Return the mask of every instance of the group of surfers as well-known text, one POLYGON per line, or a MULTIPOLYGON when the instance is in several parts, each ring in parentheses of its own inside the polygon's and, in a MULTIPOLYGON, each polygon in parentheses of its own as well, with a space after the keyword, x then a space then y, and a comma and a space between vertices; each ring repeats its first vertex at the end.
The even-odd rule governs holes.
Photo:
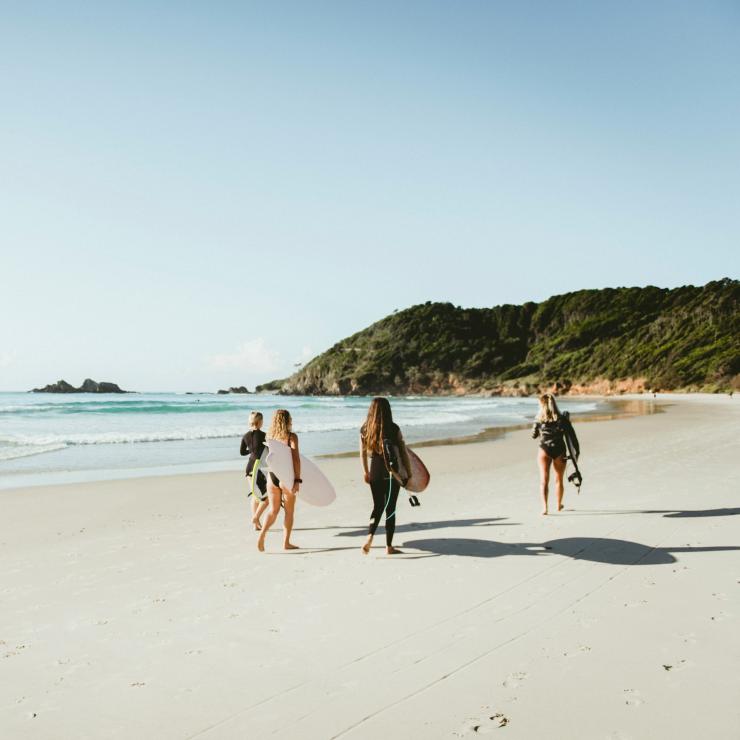
MULTIPOLYGON (((257 544, 259 551, 264 552, 266 534, 275 522, 282 507, 284 511, 284 550, 299 549, 291 542, 296 500, 302 482, 298 435, 292 429, 292 417, 287 409, 279 409, 274 412, 267 434, 263 430, 263 414, 254 410, 250 415, 250 428, 241 440, 240 454, 249 457, 246 472, 252 493, 252 523, 259 534, 257 544), (292 454, 294 481, 291 488, 285 487, 273 472, 266 474, 256 466, 269 438, 288 444, 292 454)), ((377 397, 370 404, 366 419, 360 429, 360 457, 365 483, 369 485, 373 502, 367 537, 361 548, 362 554, 368 554, 382 517, 385 512, 386 551, 389 555, 402 553, 393 544, 396 520, 396 506, 400 489, 408 482, 397 471, 411 471, 411 466, 401 430, 393 420, 391 406, 387 398, 377 397), (399 466, 389 460, 389 448, 397 449, 400 459, 399 466)), ((563 510, 564 480, 567 458, 566 435, 573 432, 568 415, 560 412, 553 394, 547 393, 539 397, 539 409, 532 428, 532 437, 540 440, 537 457, 541 481, 540 490, 543 506, 542 514, 547 516, 550 473, 554 469, 557 510, 563 510)))

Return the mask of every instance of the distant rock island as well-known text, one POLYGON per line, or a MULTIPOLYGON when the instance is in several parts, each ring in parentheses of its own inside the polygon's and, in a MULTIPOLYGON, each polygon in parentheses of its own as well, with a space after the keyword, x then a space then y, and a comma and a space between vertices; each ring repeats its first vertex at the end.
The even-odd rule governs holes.
POLYGON ((251 392, 244 386, 240 386, 238 387, 231 387, 228 389, 221 389, 216 392, 220 395, 233 394, 248 394, 251 392))
POLYGON ((463 308, 447 303, 424 303, 393 314, 341 341, 289 377, 257 386, 256 391, 291 395, 464 394, 529 396, 550 389, 560 394, 609 393, 682 390, 712 392, 740 390, 740 281, 727 278, 698 287, 688 286, 666 290, 656 287, 585 290, 554 296, 542 302, 481 308, 463 308))
POLYGON ((76 388, 64 380, 60 380, 53 384, 49 384, 42 388, 35 388, 30 392, 39 393, 125 393, 130 392, 121 389, 117 384, 109 382, 98 382, 89 378, 83 382, 81 386, 76 388))

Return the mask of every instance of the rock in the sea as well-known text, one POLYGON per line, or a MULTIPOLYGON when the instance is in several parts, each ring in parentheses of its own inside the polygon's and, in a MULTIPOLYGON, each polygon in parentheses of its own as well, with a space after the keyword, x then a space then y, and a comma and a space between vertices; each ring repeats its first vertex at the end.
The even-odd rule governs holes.
POLYGON ((88 378, 83 383, 78 389, 63 380, 48 385, 42 388, 36 388, 31 392, 42 393, 127 393, 127 391, 121 389, 117 384, 109 382, 97 382, 88 378))
POLYGON ((109 382, 97 382, 89 378, 88 377, 78 389, 78 392, 91 393, 126 393, 117 384, 109 382))
POLYGON ((240 386, 238 387, 231 387, 228 389, 221 389, 216 392, 221 395, 232 394, 248 394, 250 393, 245 386, 240 386))
POLYGON ((41 393, 41 392, 48 393, 73 393, 78 392, 76 388, 62 379, 53 384, 49 384, 42 388, 34 388, 32 392, 41 393))

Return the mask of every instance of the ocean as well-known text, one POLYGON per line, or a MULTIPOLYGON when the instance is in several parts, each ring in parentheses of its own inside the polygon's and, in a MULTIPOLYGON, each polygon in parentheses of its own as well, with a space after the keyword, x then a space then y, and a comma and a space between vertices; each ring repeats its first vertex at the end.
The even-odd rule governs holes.
MULTIPOLYGON (((0 393, 0 488, 177 473, 240 469, 245 463, 239 455, 239 439, 247 431, 249 412, 257 409, 265 415, 265 429, 275 408, 286 408, 291 412, 304 454, 313 456, 357 449, 358 431, 365 417, 370 399, 359 397, 300 397, 296 396, 141 393, 123 395, 0 393)), ((470 435, 486 429, 530 422, 536 412, 537 400, 532 398, 427 397, 403 397, 391 399, 395 418, 409 443, 470 435)), ((562 407, 576 413, 599 413, 611 407, 605 400, 564 400, 562 407)))

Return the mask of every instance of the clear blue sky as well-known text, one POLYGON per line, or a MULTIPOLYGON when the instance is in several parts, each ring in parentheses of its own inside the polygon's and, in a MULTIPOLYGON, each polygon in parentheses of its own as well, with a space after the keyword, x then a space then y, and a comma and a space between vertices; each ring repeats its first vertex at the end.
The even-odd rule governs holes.
POLYGON ((6 4, 0 26, 0 389, 24 389, 62 377, 77 384, 87 375, 139 390, 213 390, 227 384, 253 384, 288 372, 292 364, 401 307, 433 299, 472 307, 516 303, 581 288, 653 284, 667 287, 738 275, 740 232, 740 7, 737 2, 269 2, 38 3, 6 4))

